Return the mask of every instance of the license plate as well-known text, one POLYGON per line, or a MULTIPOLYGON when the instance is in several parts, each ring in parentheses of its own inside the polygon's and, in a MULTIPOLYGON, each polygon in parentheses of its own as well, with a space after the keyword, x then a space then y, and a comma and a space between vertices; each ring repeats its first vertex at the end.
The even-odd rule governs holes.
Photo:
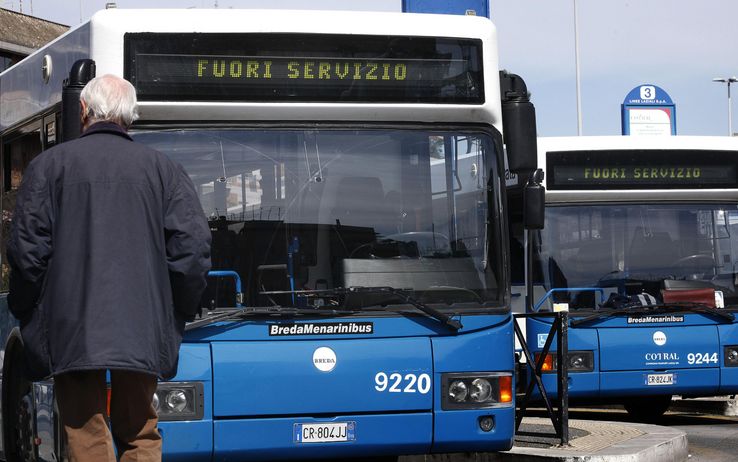
POLYGON ((336 442, 355 441, 355 430, 356 426, 355 422, 327 422, 325 423, 304 424, 298 423, 294 424, 294 442, 299 443, 313 443, 336 442))
POLYGON ((673 385, 675 382, 675 375, 672 373, 667 373, 663 374, 648 374, 646 378, 646 385, 650 386, 669 385, 673 385))

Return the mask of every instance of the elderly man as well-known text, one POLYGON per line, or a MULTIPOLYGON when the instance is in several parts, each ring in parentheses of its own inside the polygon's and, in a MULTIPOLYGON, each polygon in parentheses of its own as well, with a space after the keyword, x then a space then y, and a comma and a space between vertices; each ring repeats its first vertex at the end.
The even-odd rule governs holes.
POLYGON ((115 461, 114 441, 121 461, 157 461, 161 459, 161 438, 157 430, 157 414, 151 404, 158 377, 165 379, 175 376, 185 320, 196 314, 209 266, 210 231, 193 185, 182 168, 164 155, 132 141, 126 130, 137 117, 136 95, 131 83, 110 74, 91 80, 81 93, 83 135, 78 139, 57 146, 41 154, 28 166, 19 193, 8 246, 11 273, 9 302, 12 313, 19 319, 25 347, 27 371, 32 380, 54 375, 56 397, 68 441, 69 454, 74 461, 115 461), (108 429, 106 371, 110 371, 111 386, 110 415, 113 439, 108 429))

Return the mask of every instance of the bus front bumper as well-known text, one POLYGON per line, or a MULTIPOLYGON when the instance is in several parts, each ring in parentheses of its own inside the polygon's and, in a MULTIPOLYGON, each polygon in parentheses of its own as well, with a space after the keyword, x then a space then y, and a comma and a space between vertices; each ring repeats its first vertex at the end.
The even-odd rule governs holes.
POLYGON ((513 444, 514 408, 492 409, 427 412, 411 412, 398 414, 346 415, 338 417, 301 417, 235 418, 198 421, 160 422, 159 427, 164 440, 164 452, 168 461, 202 461, 300 459, 327 459, 395 455, 508 450, 513 444), (302 434, 319 427, 329 428, 333 425, 338 425, 351 431, 339 431, 335 435, 346 441, 303 441, 302 434), (485 430, 480 427, 480 419, 492 419, 493 428, 485 430))

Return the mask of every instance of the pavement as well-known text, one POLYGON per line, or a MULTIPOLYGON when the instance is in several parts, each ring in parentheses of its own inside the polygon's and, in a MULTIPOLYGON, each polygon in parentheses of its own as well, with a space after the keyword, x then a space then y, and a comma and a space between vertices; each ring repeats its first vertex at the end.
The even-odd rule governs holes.
POLYGON ((684 412, 694 412, 706 414, 738 417, 738 398, 734 395, 731 396, 723 396, 703 398, 683 398, 676 395, 673 399, 669 409, 673 411, 684 412))
POLYGON ((525 417, 517 434, 514 447, 510 451, 498 453, 447 454, 436 456, 408 456, 399 458, 401 462, 459 462, 463 461, 476 462, 534 462, 551 461, 574 462, 681 462, 689 459, 687 435, 681 430, 656 425, 622 422, 596 421, 569 419, 570 436, 569 447, 559 447, 560 440, 555 437, 551 421, 547 418, 525 417))

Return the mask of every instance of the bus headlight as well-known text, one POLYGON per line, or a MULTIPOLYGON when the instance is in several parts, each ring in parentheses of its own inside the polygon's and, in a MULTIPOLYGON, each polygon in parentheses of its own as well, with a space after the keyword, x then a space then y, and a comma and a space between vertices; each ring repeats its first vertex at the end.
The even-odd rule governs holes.
POLYGON ((202 419, 203 415, 203 404, 204 400, 203 391, 203 384, 199 382, 160 382, 153 398, 152 403, 158 414, 161 421, 194 420, 202 419))
POLYGON ((166 399, 167 409, 174 413, 182 413, 183 411, 192 410, 191 395, 184 390, 178 389, 173 389, 167 394, 166 399))
POLYGON ((472 381, 471 385, 472 385, 471 389, 470 396, 473 401, 481 403, 486 402, 492 397, 492 386, 488 380, 483 378, 477 378, 472 381))
POLYGON ((458 403, 463 402, 466 400, 468 392, 468 388, 464 381, 456 380, 450 384, 448 391, 448 396, 450 400, 458 403))
POLYGON ((724 347, 724 365, 727 367, 734 367, 738 366, 738 346, 734 345, 732 346, 728 346, 724 347))
POLYGON ((512 382, 512 374, 508 373, 448 373, 442 375, 442 409, 446 410, 463 409, 475 409, 511 406, 513 397, 512 382))
MULTIPOLYGON (((582 372, 592 372, 594 368, 594 356, 593 351, 570 351, 568 354, 568 371, 573 373, 582 372)), ((552 352, 547 354, 543 361, 542 370, 543 373, 556 373, 558 367, 556 352, 552 352)), ((537 363, 541 353, 535 353, 535 360, 537 363)))
POLYGON ((574 351, 568 353, 568 370, 571 372, 593 372, 594 361, 593 358, 594 356, 592 351, 574 351))

